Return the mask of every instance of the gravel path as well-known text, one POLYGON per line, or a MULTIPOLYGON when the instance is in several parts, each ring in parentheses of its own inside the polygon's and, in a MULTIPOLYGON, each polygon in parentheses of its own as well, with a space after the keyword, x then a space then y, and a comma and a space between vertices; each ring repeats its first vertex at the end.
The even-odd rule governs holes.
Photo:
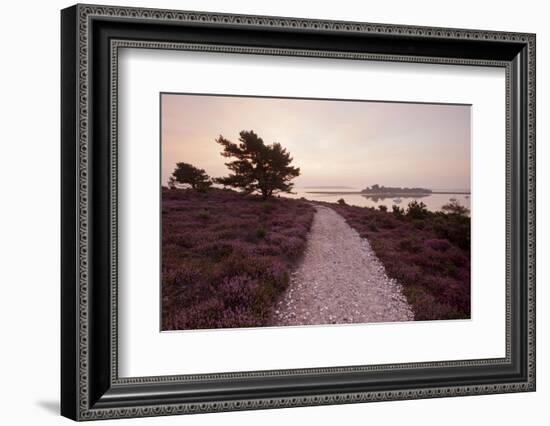
POLYGON ((309 236, 304 258, 297 270, 293 273, 289 287, 276 305, 271 325, 299 325, 386 322, 414 320, 414 315, 401 291, 401 287, 397 282, 386 275, 384 267, 375 255, 367 240, 360 237, 358 233, 347 224, 344 218, 328 207, 315 206, 317 210, 309 236))

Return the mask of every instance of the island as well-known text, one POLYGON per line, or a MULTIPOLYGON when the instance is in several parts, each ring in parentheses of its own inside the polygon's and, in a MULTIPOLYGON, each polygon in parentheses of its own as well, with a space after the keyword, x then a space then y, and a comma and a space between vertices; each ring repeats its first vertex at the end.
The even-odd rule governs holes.
POLYGON ((412 197, 417 198, 424 197, 435 194, 466 195, 470 195, 470 191, 435 191, 430 189, 418 187, 388 187, 381 185, 375 184, 360 191, 306 191, 307 194, 343 195, 352 194, 359 194, 368 197, 375 197, 378 199, 403 196, 401 197, 412 197))
POLYGON ((381 185, 375 184, 370 187, 367 187, 360 192, 365 195, 388 196, 424 196, 432 194, 433 192, 432 190, 424 188, 416 187, 411 188, 407 187, 388 187, 381 185))

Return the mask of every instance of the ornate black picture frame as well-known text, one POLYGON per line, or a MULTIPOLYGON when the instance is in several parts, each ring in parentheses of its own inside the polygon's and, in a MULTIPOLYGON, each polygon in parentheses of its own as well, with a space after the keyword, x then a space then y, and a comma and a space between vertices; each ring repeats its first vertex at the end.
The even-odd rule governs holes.
POLYGON ((301 19, 83 5, 76 5, 61 12, 62 86, 62 186, 62 264, 61 303, 62 337, 61 414, 75 420, 85 420, 377 401, 528 391, 535 391, 535 34, 531 34, 301 19), (260 371, 195 375, 123 378, 118 377, 117 278, 117 54, 120 47, 191 50, 350 59, 502 67, 506 72, 506 208, 506 354, 505 358, 402 364, 339 366, 311 369, 260 371))

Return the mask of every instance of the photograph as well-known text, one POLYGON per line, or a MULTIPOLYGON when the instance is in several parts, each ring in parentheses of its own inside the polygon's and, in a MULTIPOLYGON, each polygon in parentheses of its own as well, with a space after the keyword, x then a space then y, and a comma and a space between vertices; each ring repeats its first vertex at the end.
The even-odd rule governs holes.
POLYGON ((326 99, 176 93, 160 93, 161 202, 161 331, 236 328, 358 324, 416 321, 470 319, 471 307, 470 257, 471 181, 470 173, 471 105, 402 102, 375 100, 326 99))

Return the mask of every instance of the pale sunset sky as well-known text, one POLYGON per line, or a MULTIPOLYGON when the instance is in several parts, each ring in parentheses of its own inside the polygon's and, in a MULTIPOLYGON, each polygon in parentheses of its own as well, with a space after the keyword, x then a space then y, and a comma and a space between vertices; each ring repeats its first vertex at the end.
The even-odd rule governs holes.
POLYGON ((294 180, 295 187, 313 186, 346 186, 361 189, 374 184, 407 187, 417 186, 434 189, 470 189, 470 132, 471 109, 470 105, 455 105, 272 98, 174 94, 161 94, 161 126, 162 184, 165 185, 177 162, 186 162, 204 170, 212 177, 226 176, 228 171, 224 163, 231 160, 220 156, 221 148, 214 140, 220 135, 236 143, 240 130, 253 130, 268 144, 278 142, 289 151, 294 159, 293 165, 301 168, 301 175, 294 180))

